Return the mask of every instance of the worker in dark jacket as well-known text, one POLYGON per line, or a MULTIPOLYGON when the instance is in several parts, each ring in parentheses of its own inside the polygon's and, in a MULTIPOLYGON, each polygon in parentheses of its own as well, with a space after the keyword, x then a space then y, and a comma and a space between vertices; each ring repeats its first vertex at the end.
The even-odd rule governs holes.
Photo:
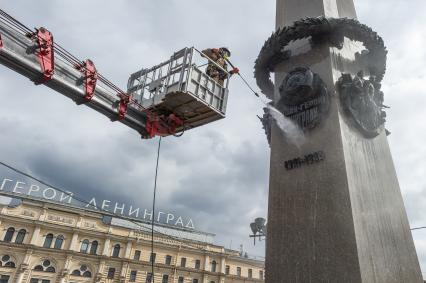
MULTIPOLYGON (((218 48, 220 49, 215 48, 211 48, 203 50, 202 53, 211 59, 215 64, 209 61, 207 68, 206 73, 209 76, 217 82, 222 86, 224 85, 224 81, 227 77, 227 73, 224 71, 227 71, 227 59, 231 56, 231 52, 225 47, 218 48), (222 69, 217 66, 218 64, 222 69)), ((239 72, 238 68, 234 68, 230 72, 231 75, 239 72)))

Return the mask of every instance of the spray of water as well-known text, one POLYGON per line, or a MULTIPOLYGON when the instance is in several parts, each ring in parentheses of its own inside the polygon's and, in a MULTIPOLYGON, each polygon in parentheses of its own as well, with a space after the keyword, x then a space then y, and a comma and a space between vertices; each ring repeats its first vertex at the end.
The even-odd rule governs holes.
POLYGON ((283 134, 288 140, 290 142, 298 147, 304 143, 305 141, 305 137, 303 132, 301 128, 289 118, 288 118, 284 115, 278 110, 270 104, 266 104, 272 117, 276 122, 277 125, 281 130, 283 134))
MULTIPOLYGON (((270 114, 282 132, 289 142, 295 145, 299 148, 305 141, 305 136, 303 130, 293 121, 289 118, 284 115, 277 109, 272 105, 272 101, 266 96, 262 93, 257 94, 264 105, 265 104, 268 109, 270 114)), ((274 94, 269 95, 272 97, 274 94)))

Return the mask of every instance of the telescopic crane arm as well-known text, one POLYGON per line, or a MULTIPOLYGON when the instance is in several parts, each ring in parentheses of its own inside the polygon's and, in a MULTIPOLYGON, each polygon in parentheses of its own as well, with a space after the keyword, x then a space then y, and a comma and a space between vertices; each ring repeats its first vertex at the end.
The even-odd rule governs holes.
POLYGON ((78 105, 83 104, 103 114, 113 121, 118 121, 139 132, 143 138, 151 138, 156 135, 167 136, 183 130, 184 121, 172 112, 166 113, 156 113, 154 109, 148 108, 143 106, 129 94, 119 88, 99 73, 91 60, 81 61, 67 51, 55 42, 52 33, 44 27, 32 30, 21 23, 2 10, 0 10, 0 63, 28 78, 36 84, 43 84, 75 101, 78 105))
POLYGON ((84 104, 105 115, 113 121, 117 120, 142 133, 145 128, 147 114, 140 110, 137 104, 133 104, 130 97, 123 91, 102 77, 97 71, 92 61, 88 60, 84 62, 77 59, 54 42, 53 36, 46 28, 40 28, 32 31, 1 11, 0 22, 0 63, 28 78, 37 84, 44 84, 54 90, 72 99, 78 104, 84 104))

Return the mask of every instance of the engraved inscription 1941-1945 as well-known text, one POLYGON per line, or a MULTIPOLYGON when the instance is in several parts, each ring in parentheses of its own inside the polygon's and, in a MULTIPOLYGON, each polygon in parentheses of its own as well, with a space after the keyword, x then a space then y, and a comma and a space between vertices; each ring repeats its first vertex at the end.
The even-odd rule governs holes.
POLYGON ((287 170, 291 170, 294 169, 299 168, 305 165, 311 165, 325 160, 325 155, 323 151, 318 151, 313 153, 305 155, 304 157, 298 157, 284 162, 284 165, 287 170))

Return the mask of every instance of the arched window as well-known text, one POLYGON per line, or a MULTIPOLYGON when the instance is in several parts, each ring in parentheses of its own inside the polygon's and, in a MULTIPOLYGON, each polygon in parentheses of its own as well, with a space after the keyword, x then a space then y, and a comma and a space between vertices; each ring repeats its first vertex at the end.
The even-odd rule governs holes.
POLYGON ((53 234, 50 233, 46 235, 45 240, 43 246, 43 247, 48 248, 50 248, 53 240, 53 234))
POLYGON ((7 255, 3 255, 0 259, 0 266, 12 268, 15 268, 16 266, 15 262, 14 261, 11 257, 12 256, 7 255))
POLYGON ((85 253, 87 253, 89 246, 89 240, 85 239, 86 240, 83 240, 81 245, 80 252, 85 253))
POLYGON ((13 237, 15 232, 15 228, 11 227, 7 229, 4 239, 5 242, 11 242, 11 241, 13 237))
POLYGON ((63 242, 64 240, 64 236, 62 235, 58 235, 55 242, 54 247, 54 249, 61 249, 62 247, 63 242))
POLYGON ((5 267, 15 268, 16 266, 16 264, 14 262, 10 261, 8 262, 6 262, 4 266, 5 267))
POLYGON ((25 229, 21 229, 21 231, 20 229, 15 240, 15 243, 22 244, 24 240, 26 234, 26 230, 25 229))
POLYGON ((80 276, 88 278, 90 278, 92 277, 92 273, 91 272, 85 264, 81 265, 79 269, 74 270, 71 274, 71 275, 76 276, 80 276))
POLYGON ((89 254, 96 255, 98 246, 98 242, 97 241, 93 241, 91 245, 90 252, 91 253, 89 254))
POLYGON ((135 250, 134 256, 133 259, 136 260, 140 260, 141 252, 141 250, 135 250))
POLYGON ((216 270, 217 264, 215 260, 213 260, 211 264, 211 272, 216 272, 216 270))
POLYGON ((112 257, 119 257, 120 249, 120 245, 118 244, 116 244, 113 249, 112 257))
POLYGON ((56 271, 52 264, 51 264, 50 260, 45 260, 40 264, 42 265, 37 265, 34 267, 34 271, 42 271, 51 273, 55 273, 56 271))

